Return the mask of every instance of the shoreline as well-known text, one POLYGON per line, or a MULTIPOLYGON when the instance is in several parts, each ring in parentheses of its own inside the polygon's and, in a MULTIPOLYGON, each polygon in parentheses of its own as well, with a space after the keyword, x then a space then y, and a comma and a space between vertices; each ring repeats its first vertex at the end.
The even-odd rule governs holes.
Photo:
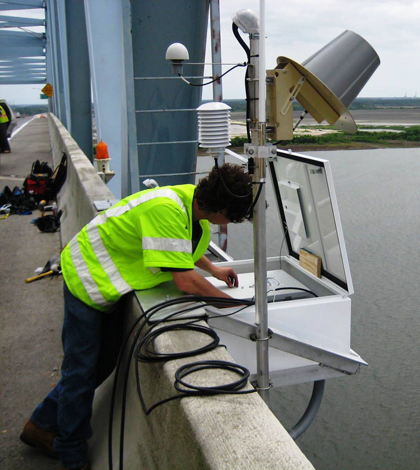
MULTIPOLYGON (((327 151, 350 150, 368 150, 391 149, 404 148, 402 149, 415 148, 420 148, 420 142, 395 141, 391 143, 389 141, 385 144, 376 144, 360 142, 354 142, 338 144, 339 143, 323 144, 293 144, 291 143, 286 146, 277 146, 278 149, 285 150, 291 150, 298 153, 312 151, 327 151)), ((240 155, 244 153, 243 146, 239 147, 227 147, 232 151, 240 155)), ((197 156, 208 156, 207 151, 199 149, 197 156)))
MULTIPOLYGON (((386 109, 362 110, 352 110, 351 113, 359 129, 360 130, 376 128, 385 131, 391 131, 392 127, 402 129, 420 125, 420 109, 386 109)), ((278 146, 278 148, 286 148, 296 152, 315 151, 360 150, 401 148, 416 148, 420 147, 420 141, 395 140, 391 139, 380 142, 357 142, 351 141, 347 142, 295 143, 291 142, 278 146)), ((311 116, 307 116, 302 123, 302 127, 297 128, 296 137, 303 134, 319 136, 336 132, 325 122, 320 124, 315 121, 311 116)), ((245 120, 245 113, 241 112, 232 112, 232 133, 231 138, 237 136, 242 137, 246 137, 245 120)), ((229 148, 233 151, 239 153, 243 152, 243 146, 229 148)), ((294 110, 294 122, 298 119, 301 113, 294 110)))

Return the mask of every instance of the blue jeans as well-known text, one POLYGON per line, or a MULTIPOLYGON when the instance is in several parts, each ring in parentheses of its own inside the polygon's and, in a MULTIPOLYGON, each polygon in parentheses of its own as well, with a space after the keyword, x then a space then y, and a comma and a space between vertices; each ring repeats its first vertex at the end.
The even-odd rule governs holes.
POLYGON ((92 435, 91 421, 92 409, 95 388, 101 384, 112 371, 115 365, 122 336, 122 326, 123 314, 114 307, 111 312, 104 313, 88 306, 72 295, 64 282, 64 291, 65 311, 62 338, 64 355, 61 372, 62 377, 55 387, 35 410, 30 419, 40 428, 49 431, 56 432, 60 435, 55 439, 54 446, 64 466, 71 468, 77 468, 83 466, 87 463, 87 454, 88 450, 87 441, 92 435))

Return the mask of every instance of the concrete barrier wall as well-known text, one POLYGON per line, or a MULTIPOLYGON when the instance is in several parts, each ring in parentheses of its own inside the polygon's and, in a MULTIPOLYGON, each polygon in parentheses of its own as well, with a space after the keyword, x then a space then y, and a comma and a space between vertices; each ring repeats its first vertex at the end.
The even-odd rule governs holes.
POLYGON ((61 219, 61 239, 63 247, 69 240, 98 213, 94 205, 94 201, 114 199, 114 196, 103 181, 97 174, 93 166, 67 130, 54 114, 49 113, 48 117, 52 150, 53 155, 54 167, 58 165, 64 152, 68 155, 68 168, 66 181, 61 190, 58 196, 58 206, 63 212, 61 219))
MULTIPOLYGON (((261 470, 265 469, 300 470, 314 469, 309 462, 258 394, 186 398, 172 401, 157 408, 148 416, 143 412, 138 399, 134 367, 132 363, 128 383, 125 435, 124 470, 237 470, 261 470)), ((92 201, 114 199, 112 194, 97 174, 87 158, 58 119, 50 114, 49 119, 54 165, 58 164, 64 151, 68 156, 68 176, 59 196, 59 208, 63 211, 61 229, 62 243, 67 243, 97 212, 92 201)), ((203 360, 214 359, 234 362, 224 347, 220 347, 213 351, 193 358, 171 361, 161 364, 140 364, 141 384, 145 401, 149 407, 156 402, 176 394, 173 384, 176 370, 183 364, 203 360)), ((92 470, 102 470, 108 468, 108 435, 109 415, 113 381, 112 376, 96 391, 92 424, 94 431, 93 438, 89 441, 92 470)), ((209 343, 209 338, 198 333, 177 332, 163 335, 157 340, 155 347, 159 352, 188 351, 209 343)), ((114 469, 118 469, 121 401, 122 394, 119 386, 114 414, 113 453, 114 469)), ((126 332, 142 312, 135 294, 126 295, 123 309, 125 317, 126 332)), ((218 371, 210 373, 206 371, 195 377, 203 387, 233 380, 231 373, 218 371)))

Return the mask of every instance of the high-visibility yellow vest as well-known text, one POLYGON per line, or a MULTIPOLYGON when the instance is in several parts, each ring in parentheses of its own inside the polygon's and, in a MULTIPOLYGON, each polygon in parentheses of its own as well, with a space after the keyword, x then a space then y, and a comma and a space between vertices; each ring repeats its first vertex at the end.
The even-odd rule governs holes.
POLYGON ((85 303, 99 310, 106 311, 123 295, 133 290, 147 289, 172 279, 171 273, 159 270, 162 268, 176 268, 193 269, 195 263, 204 255, 210 241, 210 226, 208 220, 200 220, 202 235, 194 253, 192 253, 192 207, 195 185, 180 185, 155 188, 139 192, 124 199, 114 206, 99 214, 70 241, 63 251, 61 257, 61 266, 64 279, 71 293, 85 303))
POLYGON ((0 124, 9 122, 9 119, 3 107, 0 104, 0 124))

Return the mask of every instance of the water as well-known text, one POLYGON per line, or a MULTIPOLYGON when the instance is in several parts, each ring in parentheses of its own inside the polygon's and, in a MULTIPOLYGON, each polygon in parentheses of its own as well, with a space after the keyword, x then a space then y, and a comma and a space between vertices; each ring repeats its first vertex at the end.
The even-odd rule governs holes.
MULTIPOLYGON (((403 470, 420 469, 420 441, 419 437, 420 417, 420 301, 418 297, 418 285, 420 278, 419 232, 420 228, 420 148, 383 150, 311 152, 311 155, 326 158, 331 162, 355 290, 352 300, 352 346, 369 364, 368 368, 363 367, 359 375, 327 381, 323 403, 314 423, 297 442, 317 470, 403 470)), ((294 425, 305 409, 312 387, 308 384, 286 388, 274 393, 275 413, 286 428, 294 425)), ((230 253, 236 259, 253 258, 252 227, 248 223, 229 227, 230 253)), ((271 256, 279 254, 281 239, 276 208, 269 187, 268 192, 269 209, 267 254, 271 256)))

